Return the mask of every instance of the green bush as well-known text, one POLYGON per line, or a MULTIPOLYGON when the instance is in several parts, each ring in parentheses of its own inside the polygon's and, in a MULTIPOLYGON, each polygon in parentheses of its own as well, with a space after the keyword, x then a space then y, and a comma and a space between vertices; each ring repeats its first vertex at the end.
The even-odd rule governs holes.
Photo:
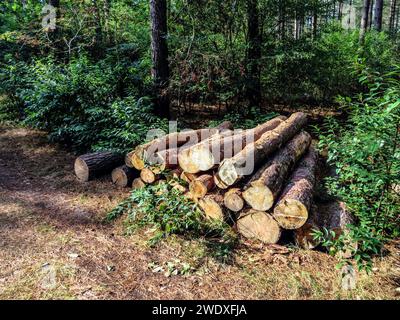
POLYGON ((354 99, 346 98, 339 98, 342 107, 349 113, 349 118, 344 124, 332 119, 326 122, 324 130, 320 137, 320 147, 328 149, 329 154, 328 161, 336 167, 337 177, 331 177, 327 179, 327 185, 330 192, 345 201, 349 209, 354 215, 357 221, 348 234, 340 237, 338 241, 329 240, 324 244, 334 246, 338 249, 350 243, 357 243, 358 247, 351 248, 360 267, 370 267, 370 256, 378 253, 383 242, 400 235, 400 195, 394 189, 400 185, 400 66, 395 66, 392 71, 384 75, 373 73, 361 63, 363 70, 360 79, 361 84, 369 89, 368 93, 360 95, 354 99))
POLYGON ((31 126, 45 130, 49 133, 51 140, 70 145, 79 152, 91 149, 113 149, 125 152, 144 140, 147 130, 154 128, 160 128, 165 129, 166 123, 154 115, 150 95, 150 78, 146 72, 148 68, 146 60, 131 62, 127 59, 116 62, 112 56, 94 63, 84 55, 64 65, 56 63, 52 58, 36 60, 30 64, 16 62, 11 59, 1 68, 0 75, 2 80, 1 91, 5 93, 9 93, 15 103, 23 104, 24 123, 31 126))

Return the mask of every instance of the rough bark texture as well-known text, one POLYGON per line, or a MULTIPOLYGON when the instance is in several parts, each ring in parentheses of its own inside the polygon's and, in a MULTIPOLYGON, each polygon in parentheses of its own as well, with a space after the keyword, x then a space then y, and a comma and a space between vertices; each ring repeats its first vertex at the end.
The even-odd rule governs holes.
POLYGON ((205 174, 207 175, 202 175, 190 183, 189 188, 190 191, 193 196, 199 198, 204 198, 207 194, 210 191, 215 187, 214 178, 213 180, 213 175, 211 175, 205 174))
POLYGON ((363 42, 365 37, 365 35, 368 25, 369 14, 370 4, 370 0, 364 0, 363 4, 361 21, 360 34, 360 42, 363 42))
POLYGON ((263 134, 260 139, 253 143, 248 145, 240 152, 230 159, 225 159, 219 167, 216 180, 220 188, 225 189, 235 184, 246 175, 250 175, 265 159, 282 146, 300 131, 307 121, 307 117, 304 113, 298 112, 300 113, 295 113, 288 119, 282 123, 276 128, 263 134))
POLYGON ((293 173, 277 204, 274 209, 274 217, 282 228, 287 229, 297 229, 303 226, 306 222, 309 216, 309 211, 311 206, 315 181, 315 177, 318 158, 318 152, 312 147, 310 147, 309 151, 300 162, 298 166, 293 173))
POLYGON ((79 157, 75 160, 74 169, 75 173, 79 180, 85 182, 93 179, 99 176, 109 173, 116 167, 122 165, 124 161, 124 157, 118 154, 111 152, 98 152, 96 153, 86 154, 79 157))
POLYGON ((250 209, 242 214, 238 219, 236 225, 239 233, 246 238, 259 240, 265 243, 270 244, 274 244, 278 242, 280 238, 281 234, 281 229, 278 224, 271 215, 265 212, 250 209))
POLYGON ((135 190, 144 188, 146 185, 144 181, 139 177, 139 178, 134 179, 132 183, 132 189, 134 189, 135 190))
POLYGON ((307 220, 305 224, 294 232, 294 238, 296 245, 304 249, 311 250, 317 247, 321 243, 314 239, 313 233, 320 230, 320 223, 318 215, 318 209, 316 206, 312 206, 310 211, 310 215, 307 220))
POLYGON ((246 94, 250 104, 250 106, 259 106, 261 99, 260 70, 261 48, 262 40, 262 36, 260 30, 259 21, 259 17, 258 0, 247 0, 247 14, 248 36, 247 65, 247 81, 246 94))
POLYGON ((243 193, 243 197, 245 200, 253 209, 261 211, 267 211, 272 207, 282 188, 287 177, 297 162, 307 150, 311 142, 311 136, 306 132, 301 132, 294 137, 288 144, 283 147, 263 166, 262 166, 245 187, 245 191, 243 193))
POLYGON ((383 8, 383 0, 376 0, 375 8, 374 23, 374 27, 377 31, 381 31, 382 30, 382 26, 383 8))
POLYGON ((142 145, 137 146, 133 151, 127 154, 125 162, 128 167, 133 167, 141 171, 145 166, 145 162, 149 162, 153 164, 157 164, 157 160, 156 153, 169 149, 172 149, 180 147, 184 145, 189 145, 197 143, 214 135, 224 131, 233 129, 232 122, 226 121, 215 128, 211 128, 178 132, 171 133, 142 145))
POLYGON ((238 188, 230 188, 224 195, 224 205, 230 210, 234 212, 239 212, 243 209, 244 205, 244 201, 243 199, 241 190, 238 188))
POLYGON ((208 195, 202 199, 200 199, 198 203, 200 207, 203 211, 206 217, 211 220, 215 220, 222 221, 225 219, 226 215, 225 209, 223 205, 223 196, 219 195, 208 195))
POLYGON ((131 186, 134 179, 138 177, 139 176, 139 172, 137 170, 130 168, 125 165, 124 165, 114 169, 111 174, 112 180, 112 181, 116 186, 124 188, 124 187, 131 186))
POLYGON ((151 35, 152 60, 153 64, 152 69, 152 74, 159 98, 158 101, 158 111, 159 115, 169 118, 169 101, 168 94, 164 91, 168 87, 169 77, 169 70, 168 53, 167 36, 168 32, 167 25, 167 0, 150 0, 151 35))
POLYGON ((286 117, 280 116, 260 125, 253 129, 249 130, 233 135, 225 137, 221 136, 212 137, 200 143, 190 147, 184 150, 179 153, 179 164, 185 172, 196 173, 203 171, 207 171, 213 168, 220 163, 221 160, 232 157, 244 149, 249 144, 259 139, 266 132, 274 129, 286 120, 286 117))

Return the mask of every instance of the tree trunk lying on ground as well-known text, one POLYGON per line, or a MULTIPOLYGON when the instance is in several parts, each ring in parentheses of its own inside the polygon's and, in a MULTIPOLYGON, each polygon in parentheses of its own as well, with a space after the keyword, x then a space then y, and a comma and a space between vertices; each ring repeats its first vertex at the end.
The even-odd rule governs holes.
POLYGON ((180 179, 184 181, 189 184, 193 181, 199 176, 195 174, 191 174, 183 171, 180 176, 180 179))
POLYGON ((276 128, 263 134, 260 139, 253 143, 246 146, 242 151, 238 153, 232 158, 223 160, 218 170, 216 181, 218 187, 225 189, 235 184, 242 179, 245 175, 249 175, 270 155, 282 146, 289 140, 295 136, 307 122, 307 116, 303 113, 299 112, 293 114, 276 128))
POLYGON ((205 174, 206 175, 202 175, 194 180, 189 184, 189 190, 194 197, 196 197, 200 199, 205 197, 209 191, 211 191, 215 186, 213 175, 205 174))
POLYGON ((178 158, 180 167, 185 171, 191 173, 197 173, 203 171, 207 171, 213 168, 221 162, 225 158, 230 158, 242 150, 248 144, 257 140, 266 132, 274 129, 284 121, 287 117, 279 116, 250 130, 246 130, 240 133, 226 137, 212 137, 179 152, 178 158))
POLYGON ((119 166, 124 163, 124 157, 119 154, 112 152, 95 152, 97 153, 86 154, 78 157, 75 161, 74 167, 75 173, 79 180, 85 182, 93 179, 100 176, 111 172, 114 168, 119 166))
POLYGON ((271 215, 265 212, 251 209, 241 214, 236 223, 237 229, 240 234, 246 238, 251 239, 259 240, 265 243, 274 244, 278 242, 280 238, 281 234, 281 228, 271 215))
POLYGON ((243 193, 243 197, 245 200, 253 209, 261 211, 267 211, 272 207, 282 188, 286 179, 296 163, 307 150, 311 142, 311 136, 306 132, 301 132, 294 137, 290 142, 283 147, 263 166, 252 177, 245 187, 243 193))
POLYGON ((146 185, 146 184, 140 177, 135 179, 134 179, 132 183, 132 189, 135 190, 144 188, 146 185))
POLYGON ((151 171, 149 168, 143 168, 140 173, 140 177, 144 182, 148 184, 152 184, 159 180, 160 176, 151 171))
POLYGON ((315 231, 320 231, 319 223, 320 225, 317 206, 313 205, 311 207, 310 214, 306 222, 303 226, 298 229, 294 231, 294 238, 296 245, 304 249, 311 250, 317 247, 320 243, 319 241, 315 240, 313 235, 315 231))
POLYGON ((223 204, 223 196, 217 194, 215 195, 208 195, 203 198, 199 200, 198 204, 205 214, 205 215, 208 219, 213 220, 224 221, 224 220, 226 216, 226 212, 225 208, 223 204))
POLYGON ((230 210, 234 212, 239 212, 243 209, 244 205, 244 201, 243 199, 241 190, 238 188, 230 188, 224 195, 224 205, 230 210))
POLYGON ((131 186, 134 179, 138 177, 139 177, 139 173, 137 170, 130 168, 125 165, 124 165, 114 169, 111 174, 113 184, 117 185, 116 186, 124 188, 124 187, 131 186))
POLYGON ((141 170, 145 167, 145 163, 148 158, 152 158, 155 153, 172 148, 177 148, 188 143, 197 143, 197 142, 208 138, 215 134, 229 129, 233 129, 232 122, 226 121, 215 128, 201 129, 170 133, 161 138, 155 139, 145 144, 138 146, 126 156, 126 165, 141 170))
POLYGON ((318 152, 311 146, 308 152, 302 159, 290 178, 288 184, 282 193, 281 197, 274 209, 274 217, 282 228, 287 229, 297 229, 303 226, 306 222, 308 218, 312 200, 315 181, 315 176, 318 158, 318 152))

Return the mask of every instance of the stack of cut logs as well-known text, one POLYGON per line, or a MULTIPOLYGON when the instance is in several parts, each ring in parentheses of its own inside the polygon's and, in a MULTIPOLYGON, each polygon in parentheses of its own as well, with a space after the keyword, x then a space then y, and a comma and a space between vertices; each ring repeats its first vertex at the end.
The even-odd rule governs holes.
POLYGON ((313 193, 316 182, 318 154, 313 146, 310 134, 303 130, 307 122, 306 114, 298 112, 293 114, 288 118, 280 116, 249 130, 234 131, 231 122, 224 122, 215 128, 186 131, 172 133, 139 146, 124 157, 108 152, 89 154, 79 157, 75 163, 75 172, 80 180, 87 181, 106 172, 112 172, 112 182, 121 187, 130 186, 136 189, 155 183, 167 183, 198 204, 208 219, 226 220, 233 217, 235 228, 243 237, 260 240, 266 243, 278 243, 283 230, 293 230, 297 244, 306 248, 313 248, 318 245, 314 240, 311 234, 313 230, 323 227, 341 232, 350 220, 345 208, 329 213, 320 213, 313 204, 313 193))

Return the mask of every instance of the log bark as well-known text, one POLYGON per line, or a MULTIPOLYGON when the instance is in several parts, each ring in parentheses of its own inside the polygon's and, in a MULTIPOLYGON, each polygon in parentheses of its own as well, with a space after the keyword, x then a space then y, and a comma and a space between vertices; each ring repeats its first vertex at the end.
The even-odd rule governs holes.
POLYGON ((269 210, 275 202, 283 186, 286 179, 296 163, 309 148, 311 141, 311 136, 306 132, 301 132, 294 137, 287 145, 282 148, 263 166, 262 166, 247 184, 243 193, 243 197, 247 203, 251 207, 256 210, 263 211, 269 210))
POLYGON ((244 201, 243 199, 241 190, 238 188, 230 188, 224 195, 224 205, 230 210, 234 212, 239 212, 243 209, 244 205, 244 201))
POLYGON ((223 196, 219 195, 208 195, 201 199, 200 199, 198 203, 200 207, 203 211, 207 219, 220 221, 224 221, 226 214, 225 209, 223 205, 223 196))
POLYGON ((143 168, 140 173, 140 177, 144 182, 148 184, 152 184, 159 180, 160 178, 160 176, 151 171, 149 168, 143 168))
POLYGON ((292 230, 302 227, 306 222, 309 216, 309 212, 312 200, 315 181, 315 177, 318 158, 317 151, 311 146, 308 152, 300 162, 298 166, 293 173, 277 204, 274 209, 274 217, 282 228, 292 230))
POLYGON ((132 152, 128 153, 126 160, 126 165, 129 167, 133 167, 141 171, 145 166, 146 160, 155 163, 156 159, 153 159, 156 153, 165 150, 180 147, 186 144, 194 144, 210 137, 215 134, 229 129, 233 129, 232 123, 227 121, 222 123, 217 128, 211 128, 178 132, 171 133, 142 145, 137 146, 132 152))
POLYGON ((245 176, 253 173, 254 169, 260 165, 264 160, 288 141, 294 137, 305 125, 307 121, 307 116, 303 113, 299 112, 294 114, 289 118, 273 130, 266 132, 255 142, 246 146, 243 150, 238 153, 232 158, 223 160, 218 170, 216 180, 218 187, 225 189, 235 184, 245 176))
POLYGON ((200 199, 205 197, 209 191, 211 191, 215 186, 213 175, 206 174, 199 177, 193 181, 189 184, 189 190, 193 196, 198 198, 200 199))
POLYGON ((361 22, 360 33, 359 37, 360 43, 363 43, 364 42, 365 34, 367 30, 368 24, 369 14, 370 4, 370 0, 364 0, 363 3, 362 13, 361 22))
POLYGON ((75 173, 79 180, 84 182, 89 181, 95 178, 105 174, 109 173, 116 167, 122 165, 124 161, 124 157, 119 154, 112 152, 98 152, 96 153, 86 154, 79 157, 75 160, 74 169, 75 173))
POLYGON ((319 223, 318 210, 316 206, 312 206, 310 215, 305 224, 294 232, 294 238, 296 245, 304 249, 309 250, 315 249, 320 243, 320 242, 314 239, 313 233, 320 230, 319 223))
POLYGON ((134 179, 132 183, 132 189, 135 190, 144 188, 146 185, 144 181, 139 177, 139 178, 134 179))
POLYGON ((383 0, 376 0, 375 7, 374 26, 375 29, 380 32, 381 30, 382 32, 382 26, 383 8, 383 0))
POLYGON ((279 241, 281 234, 281 228, 271 215, 265 212, 250 209, 242 214, 238 219, 236 225, 239 233, 246 238, 251 239, 259 240, 265 243, 270 244, 275 244, 279 241))
POLYGON ((139 172, 137 170, 130 168, 125 165, 124 165, 114 169, 111 174, 113 184, 117 185, 116 186, 124 188, 132 185, 133 180, 139 176, 139 172))
POLYGON ((197 173, 203 171, 207 171, 213 168, 220 163, 223 159, 232 157, 241 151, 250 143, 252 143, 257 140, 266 132, 274 129, 280 125, 287 117, 280 116, 249 130, 226 137, 213 137, 179 152, 178 158, 180 167, 185 171, 191 173, 197 173))

